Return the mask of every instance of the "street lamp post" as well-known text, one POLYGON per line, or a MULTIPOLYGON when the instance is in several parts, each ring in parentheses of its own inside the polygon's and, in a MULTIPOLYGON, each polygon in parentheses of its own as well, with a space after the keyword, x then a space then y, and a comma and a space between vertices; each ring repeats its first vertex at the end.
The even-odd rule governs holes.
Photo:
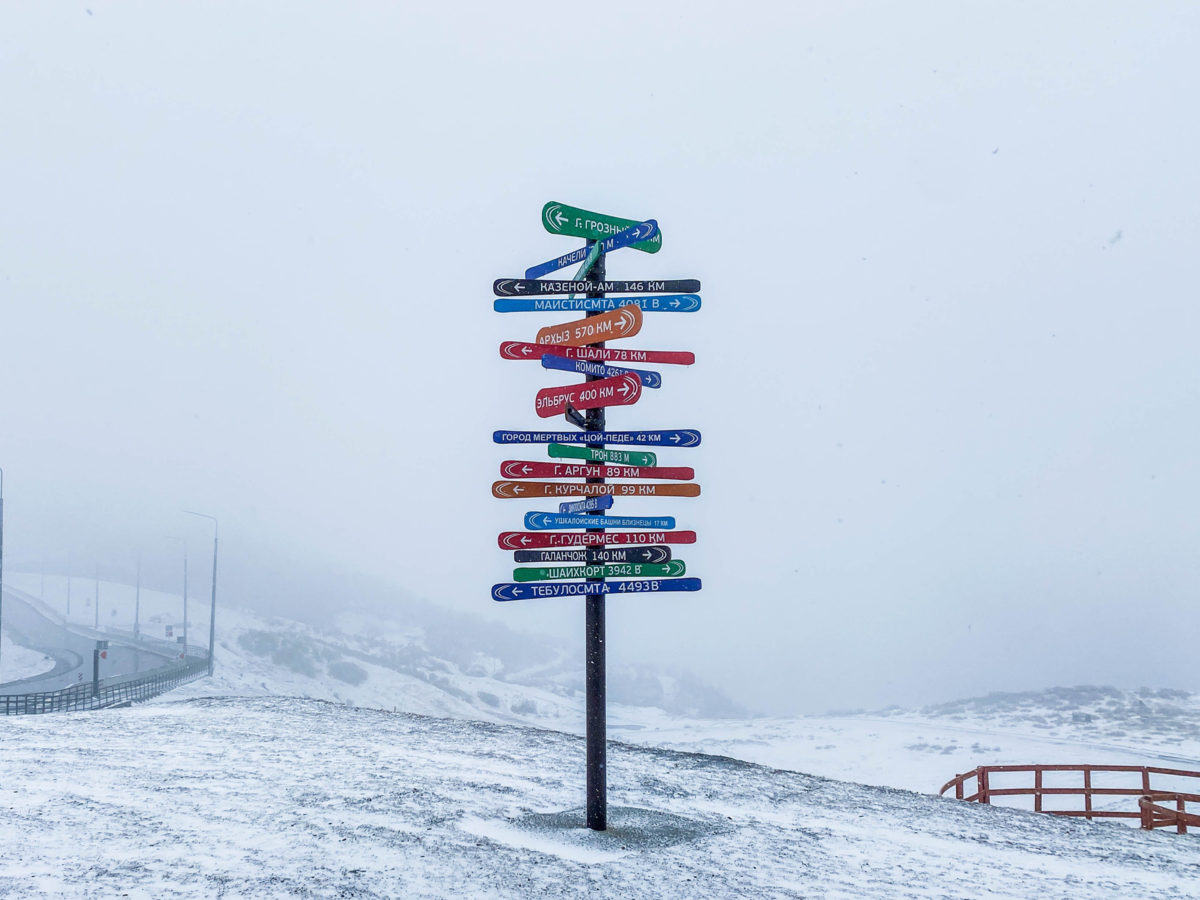
POLYGON ((3 470, 0 468, 0 622, 2 622, 3 600, 3 470))
POLYGON ((134 633, 135 640, 140 639, 140 554, 137 563, 137 568, 135 594, 135 610, 134 633))
POLYGON ((188 609, 188 561, 187 544, 184 538, 177 536, 169 536, 169 539, 181 541, 184 551, 183 584, 183 595, 184 635, 185 639, 184 644, 184 660, 186 663, 186 644, 188 609))
POLYGON ((208 666, 208 674, 212 677, 214 670, 215 622, 215 609, 218 548, 218 537, 219 523, 215 517, 200 513, 189 511, 184 511, 185 513, 209 519, 214 522, 214 540, 212 586, 211 594, 208 666))

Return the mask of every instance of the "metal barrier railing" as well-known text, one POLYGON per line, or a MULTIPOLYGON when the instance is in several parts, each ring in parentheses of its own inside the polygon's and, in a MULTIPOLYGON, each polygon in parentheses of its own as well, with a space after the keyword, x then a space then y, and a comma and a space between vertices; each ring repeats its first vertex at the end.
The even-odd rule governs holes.
POLYGON ((54 712, 96 710, 146 700, 208 674, 208 659, 191 659, 179 665, 168 665, 134 677, 124 676, 118 681, 96 684, 88 681, 55 691, 22 694, 0 695, 0 713, 7 715, 37 714, 54 712))
POLYGON ((1141 819, 1142 828, 1176 827, 1180 833, 1186 833, 1187 825, 1200 826, 1200 815, 1186 812, 1186 802, 1200 803, 1200 793, 1187 793, 1164 789, 1166 785, 1153 786, 1153 778, 1193 779, 1200 788, 1200 772, 1148 766, 1100 766, 1079 764, 1075 765, 1016 765, 982 766, 960 775, 943 785, 939 793, 943 794, 953 787, 956 799, 989 804, 994 797, 1011 796, 1033 796, 1034 811, 1072 817, 1141 819), (1140 775, 1140 785, 1135 787, 1094 786, 1093 775, 1134 773, 1140 775), (1114 796, 1138 797, 1138 810, 1096 809, 1092 798, 1114 796), (1033 773, 1033 786, 992 787, 992 776, 1000 773, 1033 773), (1080 810, 1044 809, 1043 799, 1050 796, 1082 796, 1084 809, 1080 810), (1050 772, 1080 772, 1083 777, 1081 786, 1045 786, 1044 774, 1050 772), (1160 800, 1174 800, 1178 806, 1174 810, 1155 804, 1160 800), (976 791, 967 795, 967 783, 974 778, 976 791))

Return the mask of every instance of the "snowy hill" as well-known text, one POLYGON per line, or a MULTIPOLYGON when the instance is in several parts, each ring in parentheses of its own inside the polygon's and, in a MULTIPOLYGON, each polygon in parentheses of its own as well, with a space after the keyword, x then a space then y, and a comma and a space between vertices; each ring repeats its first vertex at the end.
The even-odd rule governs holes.
MULTIPOLYGON (((889 710, 784 718, 727 717, 740 711, 718 692, 683 674, 615 667, 610 672, 609 731, 613 739, 667 749, 722 755, 772 767, 861 783, 931 793, 955 775, 981 765, 1041 763, 1154 764, 1200 769, 1200 697, 1181 691, 1126 691, 1113 688, 1061 688, 1022 694, 999 694, 914 710, 889 710)), ((494 623, 417 606, 393 622, 349 611, 326 628, 220 607, 216 676, 183 687, 156 701, 161 704, 206 697, 299 697, 355 706, 583 733, 582 660, 536 636, 522 635, 494 623)), ((142 591, 143 628, 181 627, 181 597, 142 591)), ((103 597, 119 597, 129 586, 101 583, 103 597)), ((32 593, 40 587, 33 576, 16 575, 32 593)), ((115 627, 131 628, 121 615, 109 616, 115 627)), ((192 612, 193 630, 207 624, 192 612)), ((55 586, 48 582, 46 594, 53 599, 55 586)))
POLYGON ((722 758, 616 744, 609 751, 614 830, 596 835, 578 827, 583 782, 583 741, 560 733, 464 720, 428 718, 298 700, 259 698, 165 703, 84 716, 31 716, 10 720, 0 735, 0 774, 9 791, 0 815, 0 893, 9 898, 106 896, 159 897, 575 897, 582 892, 601 897, 999 897, 1142 898, 1195 896, 1200 847, 1196 839, 1044 816, 838 782, 722 758))

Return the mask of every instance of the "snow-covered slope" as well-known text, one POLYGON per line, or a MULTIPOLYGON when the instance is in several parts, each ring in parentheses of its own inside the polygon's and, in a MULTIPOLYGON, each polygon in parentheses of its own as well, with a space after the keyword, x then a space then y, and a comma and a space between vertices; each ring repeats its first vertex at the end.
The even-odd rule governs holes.
MULTIPOLYGON (((724 755, 764 765, 868 784, 932 793, 952 777, 980 765, 1035 763, 1159 764, 1200 770, 1200 697, 1180 691, 1125 691, 1112 688, 1062 688, 1027 694, 1000 694, 915 710, 890 710, 788 718, 720 718, 695 714, 699 710, 736 710, 720 694, 684 676, 627 668, 610 671, 609 730, 614 739, 671 749, 724 755)), ((404 610, 392 621, 348 611, 327 628, 220 607, 216 677, 195 682, 165 696, 160 702, 215 696, 280 696, 319 699, 341 704, 538 727, 578 734, 584 729, 581 660, 535 636, 519 635, 497 625, 426 609, 404 610)), ((181 632, 181 597, 142 591, 143 632, 158 634, 170 623, 181 632)), ((114 598, 129 586, 101 584, 102 597, 114 598)), ((205 638, 203 617, 192 612, 192 628, 205 638)), ((28 591, 40 588, 35 576, 25 576, 28 591)), ((133 624, 109 613, 117 628, 133 624)))
POLYGON ((0 782, 8 786, 0 813, 0 894, 9 897, 432 897, 801 898, 988 897, 1146 898, 1196 896, 1200 843, 1190 837, 1142 832, 833 781, 726 759, 616 744, 609 751, 614 830, 601 836, 578 828, 583 792, 583 742, 565 734, 463 720, 431 719, 308 701, 262 698, 163 703, 85 716, 32 716, 9 720, 0 732, 0 782))
POLYGON ((626 721, 615 725, 612 732, 621 739, 665 748, 726 755, 757 763, 870 784, 934 793, 953 776, 981 765, 1071 763, 1149 765, 1200 770, 1200 697, 1177 691, 1123 691, 1113 688, 1060 688, 1038 693, 1002 695, 917 710, 786 718, 715 721, 676 717, 650 710, 626 712, 626 721))
POLYGON ((10 638, 8 630, 4 630, 0 635, 0 683, 15 681, 37 675, 50 670, 55 666, 55 661, 44 654, 27 648, 13 642, 10 638))

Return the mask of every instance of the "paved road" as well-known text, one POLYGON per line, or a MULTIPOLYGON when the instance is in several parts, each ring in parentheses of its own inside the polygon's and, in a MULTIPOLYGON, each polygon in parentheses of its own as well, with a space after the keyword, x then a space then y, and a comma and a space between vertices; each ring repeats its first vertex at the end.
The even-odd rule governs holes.
MULTIPOLYGON (((58 690, 73 684, 92 681, 95 639, 59 624, 46 616, 32 604, 6 589, 3 599, 3 623, 14 642, 50 656, 57 662, 50 671, 16 681, 0 684, 0 694, 28 693, 58 690)), ((112 638, 107 659, 101 661, 100 673, 102 677, 125 675, 161 667, 172 659, 167 653, 117 643, 112 638)))

